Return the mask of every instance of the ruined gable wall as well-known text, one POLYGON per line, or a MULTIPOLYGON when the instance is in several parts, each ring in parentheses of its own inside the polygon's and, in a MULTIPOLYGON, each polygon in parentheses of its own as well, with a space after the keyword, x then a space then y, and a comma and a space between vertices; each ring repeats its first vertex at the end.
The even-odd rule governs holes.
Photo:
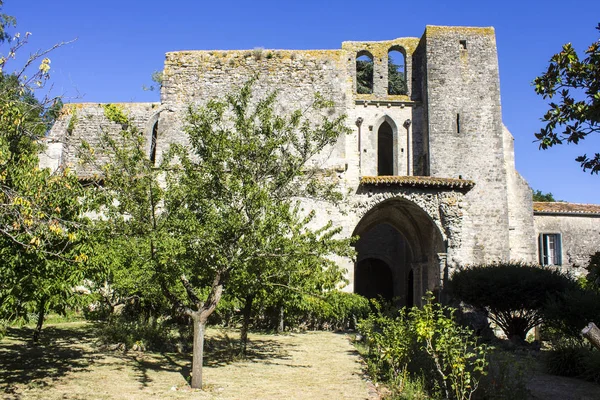
POLYGON ((432 176, 469 179, 475 181, 476 185, 466 196, 471 221, 465 227, 465 242, 460 256, 453 263, 484 263, 509 260, 509 248, 507 194, 500 101, 498 66, 494 28, 435 27, 429 25, 425 31, 427 109, 430 162, 430 171, 432 176))
MULTIPOLYGON (((80 177, 85 178, 91 177, 98 173, 98 166, 104 164, 108 159, 101 145, 101 137, 103 133, 116 136, 122 130, 122 126, 108 119, 105 115, 105 108, 107 104, 99 103, 72 103, 64 106, 59 117, 53 126, 45 142, 47 148, 40 156, 40 166, 50 168, 54 170, 61 165, 65 165, 74 169, 80 177), (88 143, 96 158, 95 165, 81 163, 79 157, 84 141, 88 143)), ((148 137, 147 143, 149 152, 151 129, 158 118, 160 107, 159 103, 115 103, 114 105, 128 117, 129 121, 148 137)))

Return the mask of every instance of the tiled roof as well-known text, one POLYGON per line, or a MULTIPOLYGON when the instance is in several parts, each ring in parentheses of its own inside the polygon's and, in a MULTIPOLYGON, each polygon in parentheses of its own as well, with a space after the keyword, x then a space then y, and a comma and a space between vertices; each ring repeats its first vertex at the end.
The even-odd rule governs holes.
POLYGON ((561 202, 534 202, 533 207, 534 213, 545 214, 596 214, 600 215, 600 205, 590 204, 584 204, 561 202))
POLYGON ((400 186, 425 187, 445 188, 469 190, 476 184, 470 180, 447 178, 443 178, 424 176, 362 176, 360 182, 361 185, 371 185, 380 186, 384 185, 389 186, 400 186))

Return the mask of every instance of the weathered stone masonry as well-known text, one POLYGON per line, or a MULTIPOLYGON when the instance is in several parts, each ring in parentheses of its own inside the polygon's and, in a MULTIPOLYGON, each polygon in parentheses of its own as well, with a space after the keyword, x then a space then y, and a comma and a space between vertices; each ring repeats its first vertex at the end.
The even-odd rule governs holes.
MULTIPOLYGON (((278 113, 307 108, 317 92, 336 103, 335 115, 345 114, 353 134, 340 136, 337 144, 312 160, 315 165, 334 174, 342 191, 350 195, 341 209, 331 204, 306 202, 305 207, 317 209, 319 222, 332 221, 343 228, 343 235, 360 235, 357 260, 338 260, 348 268, 349 289, 370 295, 377 293, 399 298, 402 304, 415 304, 426 290, 440 288, 453 267, 462 265, 514 260, 533 262, 538 260, 538 238, 549 225, 537 214, 534 218, 531 189, 515 169, 512 136, 502 124, 496 42, 493 28, 450 27, 427 26, 421 38, 406 38, 377 42, 344 42, 339 50, 290 50, 182 51, 166 53, 160 103, 122 105, 136 125, 147 134, 149 155, 154 141, 157 160, 171 143, 187 143, 183 129, 185 109, 191 104, 199 105, 234 90, 249 79, 256 78, 254 89, 257 98, 278 90, 278 113), (388 95, 388 54, 393 50, 403 53, 407 94, 388 95), (366 55, 373 63, 372 94, 357 94, 356 59, 366 55)), ((104 117, 101 104, 69 104, 50 134, 47 155, 42 161, 47 167, 70 162, 82 176, 95 173, 78 165, 74 150, 83 137, 95 147, 99 131, 116 132, 121 128, 104 117)), ((589 234, 588 244, 572 248, 565 242, 565 265, 581 264, 589 252, 598 249, 598 214, 585 216, 587 223, 578 223, 566 212, 550 227, 554 231, 566 229, 562 240, 576 240, 580 228, 589 234)))

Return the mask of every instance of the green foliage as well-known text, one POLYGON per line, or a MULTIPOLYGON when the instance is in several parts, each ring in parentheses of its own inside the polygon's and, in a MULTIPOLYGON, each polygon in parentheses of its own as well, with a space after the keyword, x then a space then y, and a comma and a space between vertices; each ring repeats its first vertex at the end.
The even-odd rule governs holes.
MULTIPOLYGON (((12 37, 6 30, 7 28, 16 27, 16 19, 12 16, 0 13, 0 43, 11 39, 12 37)), ((4 1, 0 0, 0 9, 1 9, 4 1)), ((0 71, 1 73, 1 68, 0 71)))
POLYGON ((75 126, 78 121, 77 114, 75 110, 74 110, 72 115, 70 119, 66 130, 69 135, 71 135, 73 132, 75 128, 75 126))
POLYGON ((556 201, 553 196, 552 192, 544 193, 540 190, 534 190, 533 193, 533 201, 536 202, 554 202, 556 201))
POLYGON ((550 296, 542 311, 543 311, 544 326, 548 329, 557 332, 562 336, 570 337, 571 338, 581 340, 580 332, 590 321, 600 321, 600 294, 598 291, 574 287, 550 296))
POLYGON ((550 297, 543 310, 544 316, 544 331, 553 341, 565 337, 572 339, 579 342, 583 340, 580 334, 581 330, 591 321, 600 321, 600 280, 599 276, 600 272, 600 251, 590 256, 590 261, 586 268, 588 273, 584 278, 580 278, 578 282, 580 286, 571 288, 563 292, 554 294, 550 297))
POLYGON ((577 287, 576 283, 567 276, 558 271, 520 263, 500 263, 498 264, 474 266, 457 271, 452 277, 449 283, 449 289, 454 297, 488 313, 488 317, 498 325, 509 338, 518 338, 524 341, 528 331, 542 322, 543 308, 547 301, 550 294, 564 293, 567 289, 577 287))
POLYGON ((527 385, 531 368, 531 364, 530 360, 517 359, 513 353, 507 352, 500 350, 496 350, 490 353, 488 373, 481 379, 479 390, 473 395, 473 399, 478 400, 504 399, 509 400, 527 400, 531 398, 527 385))
MULTIPOLYGON (((550 108, 542 118, 547 125, 534 135, 540 143, 540 148, 545 149, 565 142, 577 144, 589 134, 600 132, 600 39, 591 44, 585 52, 586 58, 580 60, 577 53, 570 43, 564 45, 561 52, 552 56, 549 67, 545 73, 534 80, 535 91, 545 99, 553 99, 557 94, 560 101, 548 103, 550 108)), ((575 160, 580 162, 584 171, 589 169, 592 174, 600 172, 600 152, 589 158, 586 153, 575 160)), ((596 29, 600 32, 600 23, 596 29)))
POLYGON ((600 352, 596 349, 594 349, 584 346, 581 343, 567 342, 561 344, 549 352, 545 360, 546 368, 549 373, 555 375, 571 377, 575 377, 597 383, 600 383, 600 352))
POLYGON ((303 327, 308 329, 343 330, 350 328, 355 328, 357 321, 368 316, 370 310, 369 301, 360 295, 334 290, 327 293, 323 296, 318 297, 309 295, 302 296, 300 303, 291 306, 285 309, 286 320, 286 326, 291 328, 298 327, 303 327))
POLYGON ((152 73, 151 78, 155 85, 148 86, 142 85, 143 90, 150 91, 160 90, 162 86, 163 82, 163 71, 161 70, 157 70, 152 73))
POLYGON ((103 106, 104 110, 104 114, 108 120, 114 122, 123 126, 123 129, 127 129, 127 126, 129 122, 129 119, 121 106, 114 104, 107 104, 103 106))
POLYGON ((588 272, 585 278, 585 282, 584 286, 592 290, 599 291, 600 293, 600 252, 596 252, 590 256, 590 260, 586 269, 588 272))
POLYGON ((400 383, 411 359, 417 352, 416 337, 404 310, 399 313, 396 318, 385 315, 378 310, 378 312, 359 322, 359 331, 365 336, 368 352, 366 360, 368 373, 377 380, 394 383, 400 383))
POLYGON ((367 368, 372 376, 398 387, 402 387, 407 378, 414 382, 424 377, 430 396, 441 395, 449 399, 469 399, 479 386, 480 381, 487 372, 488 362, 487 357, 488 347, 477 343, 472 331, 459 325, 454 318, 454 310, 434 302, 433 294, 428 294, 425 305, 421 308, 402 309, 395 318, 385 315, 380 311, 359 323, 359 329, 365 336, 368 349, 367 368))
POLYGON ((86 262, 89 247, 86 243, 87 221, 83 216, 88 206, 88 191, 78 181, 74 173, 66 167, 53 172, 47 169, 40 169, 38 155, 43 147, 41 141, 62 107, 61 99, 49 99, 40 92, 49 78, 50 60, 44 57, 48 51, 38 52, 28 55, 21 68, 11 68, 15 71, 9 74, 3 71, 10 62, 15 62, 20 49, 27 44, 29 34, 21 36, 18 32, 10 36, 6 29, 14 27, 15 22, 13 18, 2 15, 0 21, 0 91, 0 319, 27 321, 33 313, 39 317, 38 334, 45 313, 51 310, 62 313, 79 301, 75 287, 83 283, 87 270, 86 262), (39 61, 37 70, 29 69, 39 61))
POLYGON ((407 95, 408 91, 405 74, 402 68, 398 65, 394 63, 392 59, 388 55, 388 94, 393 95, 407 95))
POLYGON ((140 350, 163 351, 176 351, 183 339, 190 339, 189 334, 185 335, 185 329, 179 330, 163 318, 133 318, 120 315, 116 315, 103 322, 96 325, 96 332, 99 342, 110 347, 119 347, 124 350, 135 349, 140 350))
MULTIPOLYGON (((373 82, 374 73, 373 69, 374 65, 372 60, 357 59, 356 64, 356 79, 357 87, 356 89, 358 94, 373 94, 373 82)), ((405 73, 400 66, 394 63, 392 59, 388 56, 388 94, 393 95, 406 95, 408 91, 407 86, 405 73)))

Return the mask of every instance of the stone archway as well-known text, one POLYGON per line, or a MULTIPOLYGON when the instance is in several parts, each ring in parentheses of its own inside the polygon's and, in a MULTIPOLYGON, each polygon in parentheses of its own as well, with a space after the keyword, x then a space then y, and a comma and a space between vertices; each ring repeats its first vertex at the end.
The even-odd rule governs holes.
POLYGON ((356 244, 357 256, 354 272, 354 292, 369 297, 380 296, 387 299, 391 290, 394 303, 400 307, 421 304, 421 299, 427 290, 436 291, 440 289, 440 285, 446 248, 442 235, 430 216, 416 204, 404 198, 392 198, 377 204, 365 214, 355 228, 354 233, 359 239, 356 244), (389 271, 385 279, 384 265, 389 271), (387 284, 381 281, 387 279, 387 284))

